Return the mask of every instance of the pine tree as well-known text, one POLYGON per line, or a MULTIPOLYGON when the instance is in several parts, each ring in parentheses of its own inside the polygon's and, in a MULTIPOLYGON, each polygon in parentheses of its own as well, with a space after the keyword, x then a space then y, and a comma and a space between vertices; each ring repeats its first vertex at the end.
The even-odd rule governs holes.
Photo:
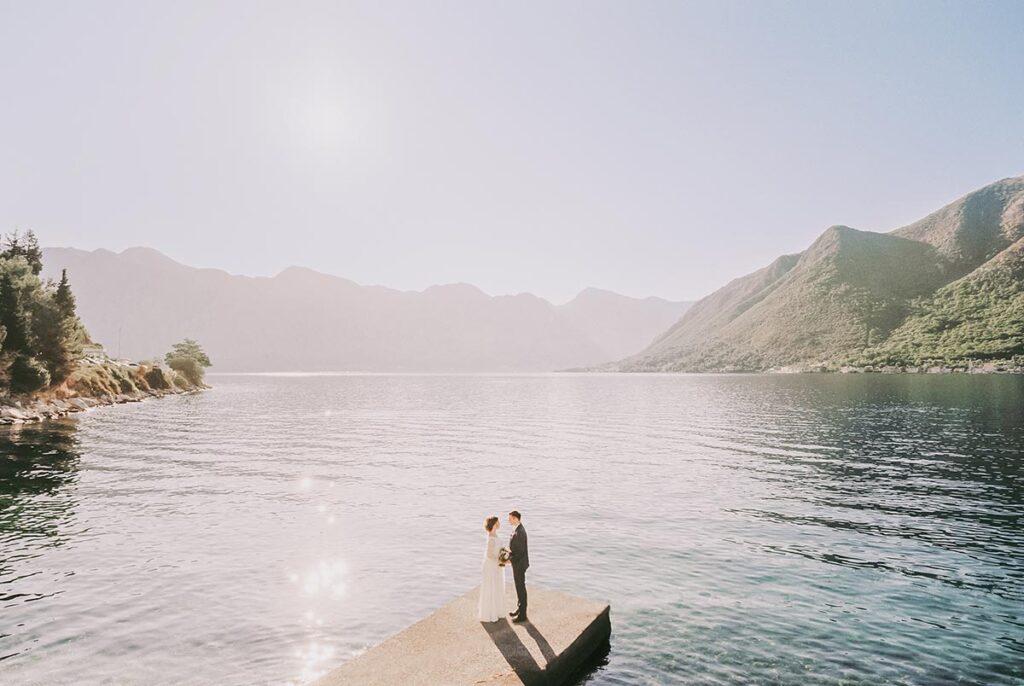
POLYGON ((32 269, 32 273, 37 276, 41 273, 43 265, 42 262, 42 251, 39 245, 36 235, 31 230, 26 233, 23 251, 23 255, 32 269))
POLYGON ((52 383, 59 383, 66 379, 74 369, 76 359, 81 350, 80 324, 77 317, 66 317, 54 297, 43 297, 33 305, 32 324, 35 356, 46 368, 52 383))
POLYGON ((7 272, 1 272, 0 277, 0 323, 6 331, 6 336, 3 342, 3 351, 28 352, 28 337, 29 329, 28 314, 21 301, 21 295, 18 289, 7 272))
POLYGON ((5 248, 0 253, 0 257, 9 259, 17 257, 23 257, 31 268, 33 274, 38 276, 42 269, 42 252, 37 239, 33 231, 28 230, 23 238, 17 230, 9 234, 4 238, 5 248))
POLYGON ((7 365, 6 376, 10 391, 29 393, 66 380, 74 370, 83 345, 89 338, 75 313, 76 302, 65 270, 58 283, 44 282, 38 277, 42 267, 42 252, 33 233, 20 234, 16 232, 5 236, 0 257, 0 352, 0 363, 7 365))
POLYGON ((64 319, 71 319, 75 317, 76 311, 76 302, 75 297, 70 288, 66 269, 62 269, 62 275, 54 296, 55 303, 59 309, 61 314, 64 319))

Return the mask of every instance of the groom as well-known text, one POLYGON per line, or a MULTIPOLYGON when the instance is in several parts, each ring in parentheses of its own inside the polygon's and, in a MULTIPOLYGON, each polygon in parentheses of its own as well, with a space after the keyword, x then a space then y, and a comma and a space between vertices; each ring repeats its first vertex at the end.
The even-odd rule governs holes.
POLYGON ((509 613, 515 623, 528 622, 527 611, 527 593, 525 579, 526 572, 529 566, 529 559, 527 533, 521 522, 521 514, 513 509, 508 516, 508 522, 513 530, 509 543, 510 556, 518 602, 516 611, 509 613))

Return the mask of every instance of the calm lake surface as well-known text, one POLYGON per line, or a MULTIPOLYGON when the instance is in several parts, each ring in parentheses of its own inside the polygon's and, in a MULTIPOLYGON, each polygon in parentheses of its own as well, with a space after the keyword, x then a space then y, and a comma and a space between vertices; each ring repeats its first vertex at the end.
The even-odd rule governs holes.
POLYGON ((331 376, 212 376, 213 392, 95 410, 75 418, 0 433, 0 678, 3 684, 302 684, 392 634, 478 583, 485 514, 522 509, 532 548, 529 582, 611 601, 613 634, 609 656, 586 678, 587 684, 1024 684, 1024 379, 1002 376, 682 376, 628 375, 436 376, 339 375, 331 376))

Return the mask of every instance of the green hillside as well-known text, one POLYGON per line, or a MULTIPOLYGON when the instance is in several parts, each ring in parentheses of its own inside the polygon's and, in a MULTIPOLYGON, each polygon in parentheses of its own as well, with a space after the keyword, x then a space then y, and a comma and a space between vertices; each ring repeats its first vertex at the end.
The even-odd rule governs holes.
POLYGON ((981 268, 937 291, 934 296, 916 305, 911 315, 883 344, 866 353, 867 362, 877 364, 922 364, 931 361, 954 362, 970 359, 995 360, 1024 356, 1024 240, 1023 238, 981 268))
POLYGON ((780 367, 815 368, 855 364, 917 365, 923 362, 954 363, 965 360, 1008 359, 1023 353, 1024 310, 1021 264, 1024 259, 1024 176, 997 182, 958 200, 914 224, 884 235, 837 225, 828 229, 803 253, 780 257, 768 267, 736 280, 695 304, 678 322, 644 351, 613 366, 623 371, 758 371, 780 367))

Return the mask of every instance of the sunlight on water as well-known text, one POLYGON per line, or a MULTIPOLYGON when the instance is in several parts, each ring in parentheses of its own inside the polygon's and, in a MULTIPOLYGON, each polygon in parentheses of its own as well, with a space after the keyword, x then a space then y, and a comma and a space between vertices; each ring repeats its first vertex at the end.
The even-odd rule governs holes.
POLYGON ((302 666, 298 682, 289 682, 301 684, 308 683, 324 675, 331 668, 337 652, 333 646, 313 643, 296 650, 295 654, 302 666))
POLYGON ((345 595, 346 587, 344 579, 346 575, 346 567, 340 562, 333 562, 321 561, 299 577, 303 591, 308 596, 315 596, 325 592, 337 597, 345 595))
POLYGON ((587 677, 591 684, 1021 684, 1024 675, 1024 494, 1024 380, 1008 377, 911 377, 291 375, 216 377, 210 393, 92 411, 76 418, 4 433, 0 479, 0 683, 303 684, 394 633, 478 583, 483 516, 521 509, 531 540, 531 583, 610 600, 614 637, 607 661, 587 677))

